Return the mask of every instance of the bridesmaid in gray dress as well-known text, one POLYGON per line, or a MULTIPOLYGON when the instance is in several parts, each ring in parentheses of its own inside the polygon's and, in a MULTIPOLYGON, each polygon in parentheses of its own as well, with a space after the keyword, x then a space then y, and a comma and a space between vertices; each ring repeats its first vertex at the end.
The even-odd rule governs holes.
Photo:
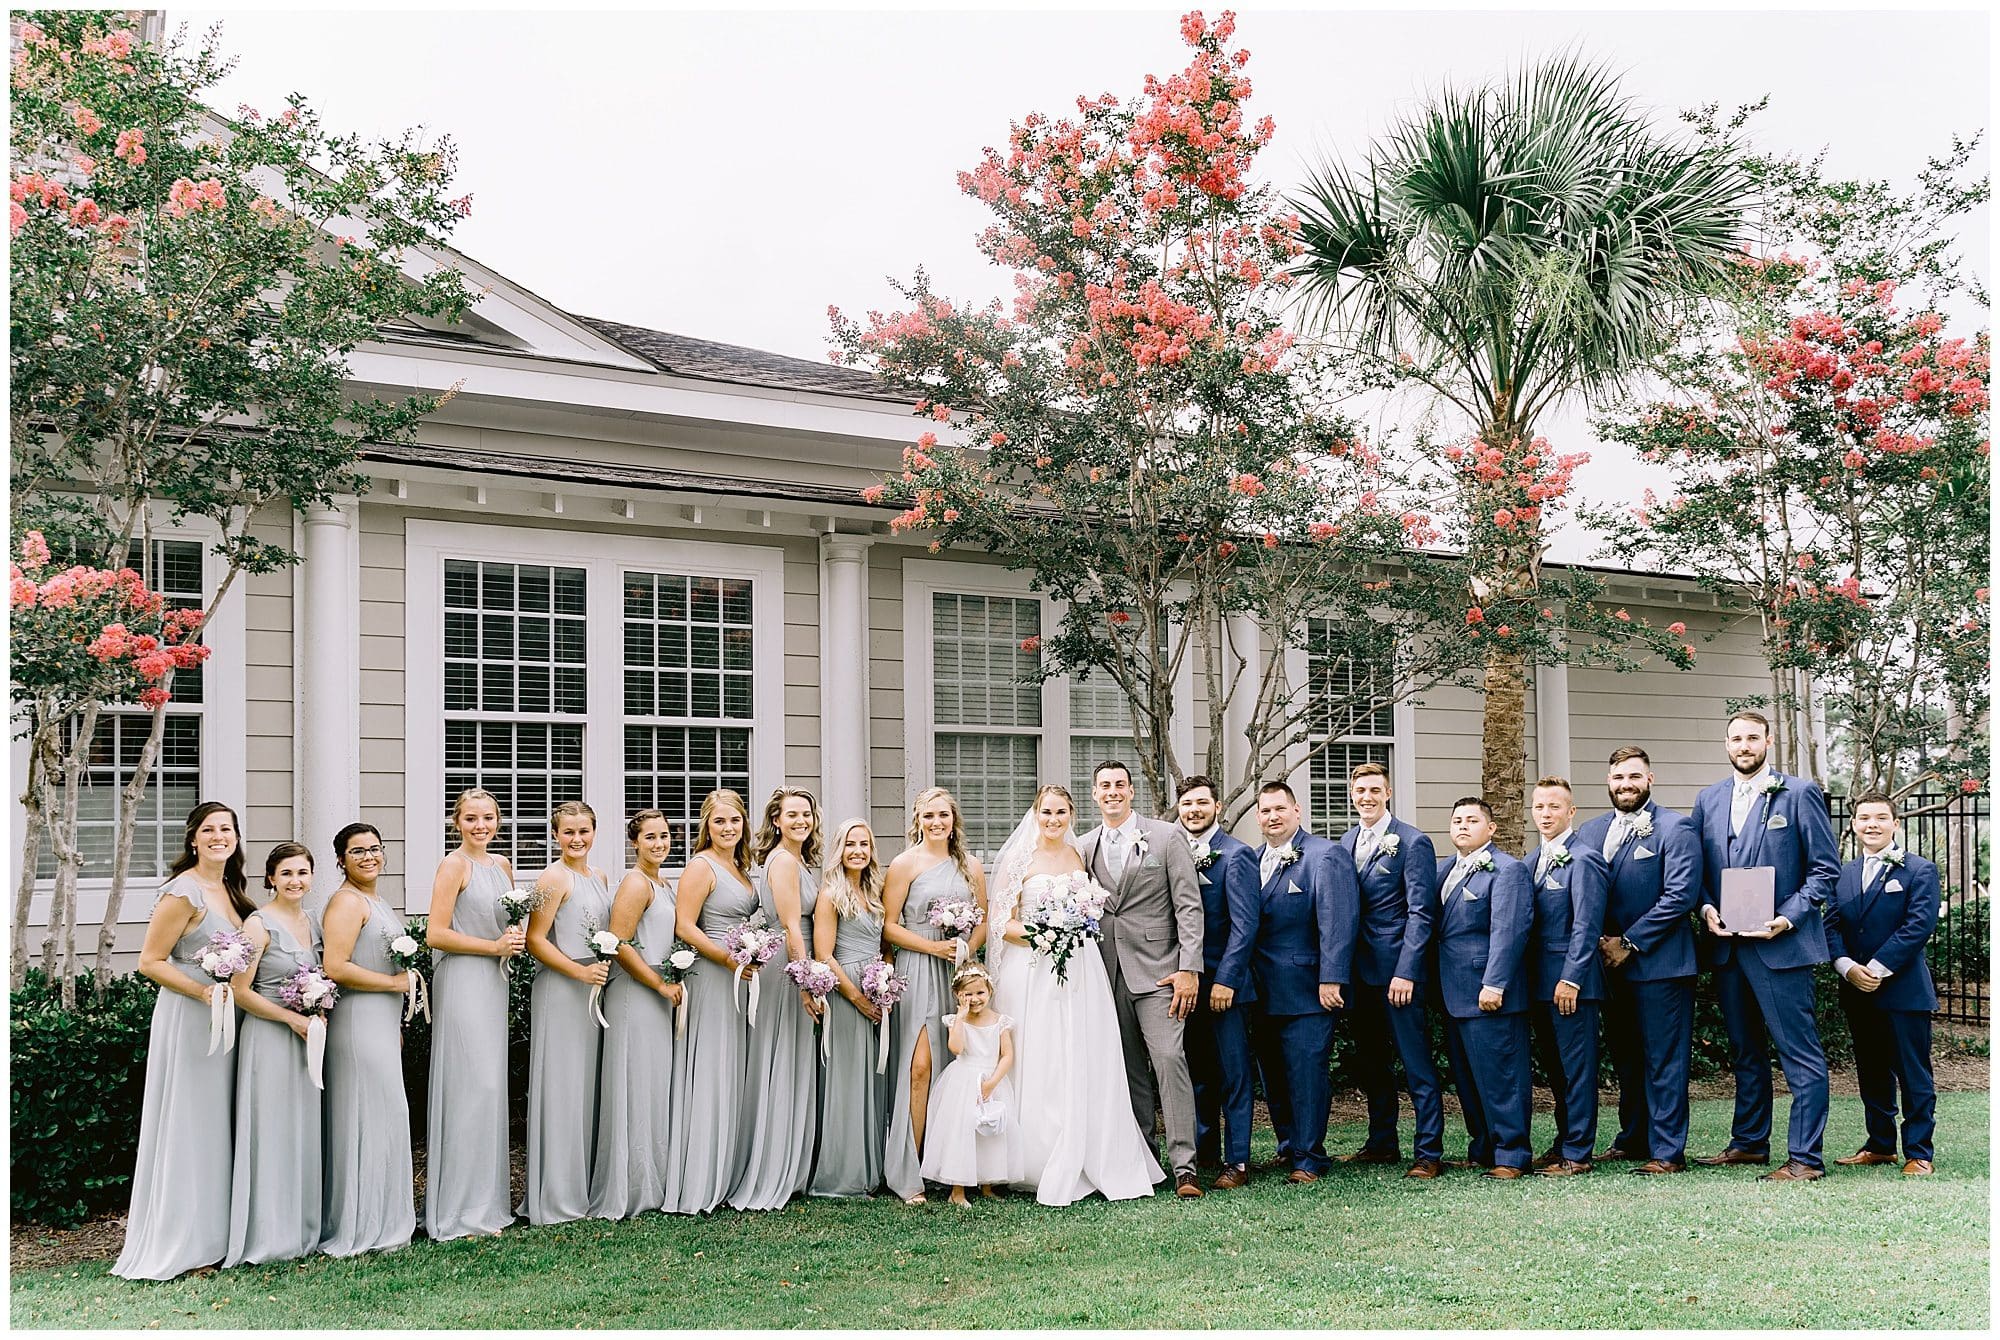
POLYGON ((372 825, 357 823, 343 827, 334 839, 337 862, 346 877, 327 903, 323 919, 323 968, 343 994, 328 1023, 325 1075, 324 1211, 320 1251, 335 1257, 402 1247, 412 1239, 415 1226, 410 1128, 402 1065, 402 1012, 410 974, 396 968, 390 956, 390 942, 406 933, 406 921, 375 892, 384 864, 382 838, 372 825))
MULTIPOLYGON (((676 930, 700 955, 685 985, 690 994, 690 1015, 685 1038, 680 1040, 670 1109, 674 1142, 682 1156, 665 1208, 680 1213, 708 1213, 721 1203, 735 1183, 748 1147, 738 1139, 747 1062, 748 1028, 745 1015, 732 999, 733 962, 723 947, 724 937, 758 907, 745 863, 748 839, 745 804, 735 792, 725 789, 710 793, 703 803, 694 853, 682 875, 676 901, 676 930)), ((770 998, 775 984, 767 979, 763 993, 770 998)))
MULTIPOLYGON (((750 1032, 745 1098, 740 1128, 748 1153, 728 1203, 738 1210, 779 1210, 809 1183, 818 1133, 819 1042, 814 1028, 824 1007, 782 975, 783 964, 772 961, 756 1027, 750 1032)), ((769 922, 784 929, 787 962, 813 958, 813 920, 821 856, 820 818, 813 795, 802 789, 781 786, 769 798, 754 848, 762 867, 759 900, 769 922)))
POLYGON ((304 845, 288 841, 273 848, 266 860, 265 886, 274 894, 270 902, 245 920, 244 931, 252 946, 252 963, 231 981, 246 1014, 236 1046, 235 1135, 227 1266, 295 1259, 317 1250, 322 1231, 322 1092, 309 1079, 306 1042, 310 1016, 282 1005, 280 991, 300 969, 319 965, 320 934, 302 905, 314 875, 311 853, 304 845))
POLYGON ((451 813, 462 844, 443 859, 433 884, 426 940, 434 951, 432 1049, 429 1080, 424 1225, 433 1241, 499 1232, 511 1223, 508 1115, 507 1032, 508 982, 503 964, 525 948, 525 929, 505 922, 500 896, 513 889, 513 871, 506 858, 486 852, 501 823, 495 799, 483 789, 462 792, 451 813))
POLYGON ((199 967, 199 954, 215 933, 237 930, 256 907, 249 897, 235 811, 219 802, 198 805, 187 818, 182 852, 173 862, 150 915, 137 971, 160 986, 151 1021, 137 1156, 124 1243, 111 1272, 126 1279, 162 1280, 221 1261, 228 1250, 235 1054, 219 1050, 208 1056, 212 993, 222 988, 199 967))
MULTIPOLYGON (((958 955, 955 940, 927 920, 933 902, 970 898, 983 909, 985 901, 984 871, 966 849, 958 806, 948 791, 934 787, 919 794, 913 803, 908 848, 890 864, 884 896, 885 937, 893 947, 896 971, 910 980, 907 991, 892 1012, 895 1081, 890 1090, 890 1123, 885 1142, 885 1181, 908 1204, 924 1203, 921 1158, 931 1079, 950 1061, 943 1015, 956 1010, 950 982, 958 955)), ((967 940, 966 953, 976 953, 985 941, 987 928, 983 920, 967 940)))
POLYGON ((538 1225, 567 1222, 589 1216, 603 1028, 598 1025, 590 1005, 591 991, 610 981, 610 963, 591 950, 589 936, 608 927, 612 900, 605 873, 587 864, 595 833, 595 812, 581 800, 557 804, 550 821, 560 859, 538 876, 539 902, 528 924, 528 949, 542 967, 531 987, 531 1046, 528 1096, 525 1194, 519 1212, 538 1225))
POLYGON ((880 959, 884 917, 873 833, 864 821, 852 818, 834 832, 831 863, 813 915, 816 955, 833 969, 839 982, 837 995, 828 997, 823 1025, 827 1056, 822 1074, 819 1155, 807 1193, 826 1197, 868 1197, 882 1184, 888 1076, 875 1073, 879 1010, 860 990, 859 979, 866 964, 880 959))
POLYGON ((627 943, 618 950, 618 971, 605 989, 603 1007, 609 1026, 604 1035, 599 1092, 596 1154, 591 1177, 591 1215, 617 1220, 664 1207, 672 1168, 677 1171, 679 1153, 671 1144, 670 1106, 676 1047, 673 1020, 685 987, 665 981, 658 970, 675 944, 675 892, 660 869, 672 851, 671 829, 665 812, 652 808, 633 815, 626 830, 636 852, 635 865, 618 886, 610 915, 610 929, 627 943))

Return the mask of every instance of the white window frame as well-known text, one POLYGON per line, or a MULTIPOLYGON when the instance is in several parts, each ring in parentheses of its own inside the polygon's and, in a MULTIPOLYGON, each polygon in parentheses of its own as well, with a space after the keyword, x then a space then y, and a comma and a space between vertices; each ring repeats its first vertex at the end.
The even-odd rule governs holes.
MULTIPOLYGON (((247 707, 246 573, 238 575, 202 632, 202 642, 212 650, 203 667, 204 702, 198 709, 201 719, 201 798, 225 801, 240 815, 245 815, 247 707)), ((228 563, 213 547, 223 538, 222 526, 207 518, 186 517, 175 520, 166 506, 153 503, 149 512, 150 540, 192 540, 202 545, 204 598, 209 600, 228 572, 228 563)), ((111 882, 108 876, 79 878, 77 893, 77 921, 80 928, 102 922, 111 882)), ((10 739, 12 834, 22 833, 27 814, 20 800, 28 765, 27 741, 10 739)), ((142 894, 154 877, 137 873, 129 880, 120 911, 121 923, 141 923, 149 917, 152 899, 142 894)), ((54 879, 38 880, 28 919, 31 926, 47 926, 54 879)), ((18 888, 22 872, 19 840, 9 843, 10 886, 18 888)), ((10 710, 10 734, 15 727, 10 710)))
MULTIPOLYGON (((934 719, 932 597, 937 594, 977 595, 1034 600, 1040 604, 1044 639, 1058 627, 1067 603, 1032 587, 1028 573, 993 565, 917 559, 903 562, 905 779, 903 803, 906 809, 918 793, 931 785, 935 770, 934 735, 939 729, 934 719)), ((1043 682, 1038 781, 1066 784, 1072 768, 1071 751, 1070 677, 1062 674, 1043 682)), ((1192 758, 1194 736, 1191 703, 1194 683, 1192 655, 1185 659, 1174 682, 1177 711, 1169 726, 1176 754, 1185 761, 1192 758)), ((1034 733, 1006 730, 995 733, 1034 733)))
MULTIPOLYGON (((443 566, 446 559, 579 567, 586 570, 586 714, 557 719, 582 725, 584 736, 584 798, 599 810, 599 839, 593 853, 595 863, 614 872, 624 868, 624 621, 622 572, 629 569, 749 580, 752 584, 753 715, 750 719, 752 787, 784 778, 783 551, 773 547, 411 519, 407 524, 405 574, 405 688, 408 773, 405 795, 406 900, 413 915, 428 909, 430 876, 444 856, 442 814, 432 812, 444 778, 443 643, 443 566)), ((533 821, 531 816, 509 815, 508 822, 533 821)))
MULTIPOLYGON (((1392 703, 1392 723, 1390 777, 1392 792, 1391 811, 1414 823, 1416 756, 1415 704, 1405 694, 1392 703)), ((1342 834, 1327 831, 1321 826, 1323 818, 1311 812, 1311 781, 1308 745, 1293 745, 1288 751, 1287 782, 1301 798, 1307 830, 1335 840, 1342 834)), ((1309 684, 1309 656, 1306 649, 1307 627, 1302 622, 1288 639, 1283 653, 1287 682, 1302 689, 1309 684)), ((1340 737, 1338 741, 1379 742, 1383 736, 1340 737)))

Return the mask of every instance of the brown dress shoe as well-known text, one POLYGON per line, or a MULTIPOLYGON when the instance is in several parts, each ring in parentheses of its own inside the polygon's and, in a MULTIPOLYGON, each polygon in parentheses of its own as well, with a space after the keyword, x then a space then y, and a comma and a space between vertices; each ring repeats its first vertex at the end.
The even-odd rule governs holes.
POLYGON ((1399 1151, 1370 1151, 1365 1149, 1338 1156, 1338 1161, 1345 1164, 1380 1165, 1396 1164, 1402 1161, 1399 1151))
POLYGON ((1404 1175, 1407 1179, 1435 1179, 1442 1175, 1443 1167, 1439 1161, 1430 1159, 1421 1159, 1413 1162, 1404 1175))
POLYGON ((1796 1161, 1787 1161, 1785 1164, 1768 1173, 1761 1175, 1757 1180, 1761 1182, 1781 1182, 1821 1180, 1825 1175, 1823 1170, 1812 1168, 1796 1161))
POLYGON ((1615 1145, 1592 1154, 1591 1162, 1636 1161, 1642 1158, 1640 1154, 1626 1150, 1615 1145))
POLYGON ((1482 1177, 1497 1180, 1515 1180, 1524 1176, 1523 1169, 1504 1165, 1497 1165, 1487 1169, 1482 1173, 1482 1177))
POLYGON ((1686 1162, 1655 1159, 1651 1159, 1628 1170, 1631 1175, 1664 1175, 1686 1172, 1686 1162))
POLYGON ((1836 1166, 1862 1166, 1897 1163, 1897 1156, 1892 1152, 1885 1152, 1870 1150, 1865 1148, 1855 1153, 1835 1160, 1836 1166))
POLYGON ((1566 1159, 1559 1159, 1555 1162, 1533 1170, 1536 1175, 1554 1177, 1587 1174, 1593 1170, 1592 1163, 1566 1159))
POLYGON ((1771 1160, 1768 1154, 1759 1156, 1738 1148, 1727 1148, 1718 1155, 1698 1157, 1693 1162, 1699 1166, 1712 1167, 1743 1165, 1759 1165, 1768 1166, 1771 1160))
POLYGON ((1176 1180, 1175 1195, 1180 1198, 1201 1198, 1204 1193, 1197 1180, 1196 1176, 1191 1172, 1177 1173, 1176 1180))
POLYGON ((1531 1170, 1538 1170, 1559 1164, 1565 1160, 1557 1149, 1550 1149, 1532 1160, 1529 1166, 1531 1170))
POLYGON ((1276 1155, 1268 1159, 1257 1162, 1252 1165, 1254 1171, 1262 1172, 1279 1171, 1289 1168, 1291 1162, 1285 1155, 1276 1155))
POLYGON ((1901 1171, 1903 1176, 1928 1176, 1933 1174, 1932 1160, 1923 1159, 1911 1159, 1904 1164, 1901 1171))
POLYGON ((1249 1179, 1249 1171, 1247 1165, 1232 1165, 1226 1167, 1212 1183, 1212 1189, 1222 1191, 1238 1189, 1246 1186, 1249 1179))
POLYGON ((1293 1169, 1288 1175, 1286 1180, 1290 1184, 1309 1184, 1319 1180, 1319 1175, 1304 1169, 1293 1169))

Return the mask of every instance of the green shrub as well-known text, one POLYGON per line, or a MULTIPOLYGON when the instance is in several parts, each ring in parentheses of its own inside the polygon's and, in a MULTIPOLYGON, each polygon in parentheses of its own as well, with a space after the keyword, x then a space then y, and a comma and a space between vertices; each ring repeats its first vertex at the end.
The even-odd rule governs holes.
POLYGON ((1982 896, 1950 905, 1943 909, 1936 930, 1926 946, 1926 955, 1933 976, 1941 990, 1990 982, 1990 941, 1989 900, 1982 896))
POLYGON ((158 987, 137 975, 114 978, 100 995, 83 988, 75 1011, 63 1011, 56 983, 32 969, 22 988, 11 993, 10 1048, 11 1207, 14 1218, 65 1227, 127 1204, 139 1137, 151 1019, 158 987))

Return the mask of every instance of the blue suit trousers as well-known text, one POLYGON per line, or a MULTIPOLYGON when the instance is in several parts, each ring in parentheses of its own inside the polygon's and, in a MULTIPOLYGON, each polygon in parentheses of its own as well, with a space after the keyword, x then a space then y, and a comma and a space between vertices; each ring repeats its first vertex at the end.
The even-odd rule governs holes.
POLYGON ((1526 1012, 1485 1014, 1465 1019, 1446 1017, 1445 1028, 1448 1051, 1469 1137, 1468 1157, 1476 1164, 1527 1169, 1533 1157, 1529 1139, 1532 1095, 1529 1016, 1526 1012))
POLYGON ((1266 1081, 1266 1096, 1281 1154, 1294 1169, 1322 1174, 1332 1166, 1325 1144, 1331 1106, 1330 1059, 1335 1023, 1340 1011, 1326 1011, 1301 1015, 1273 1015, 1259 1011, 1254 1029, 1259 1051, 1259 1064, 1266 1081))
POLYGON ((1754 949, 1739 946, 1716 972, 1719 1001, 1729 1041, 1736 1092, 1730 1147, 1757 1155, 1769 1154, 1773 1098, 1770 1052, 1773 1044, 1792 1096, 1788 1132, 1789 1158, 1812 1168, 1823 1168, 1822 1148, 1829 1103, 1828 1071, 1814 1016, 1814 966, 1770 969, 1754 949))
POLYGON ((1197 1159, 1235 1165, 1249 1162, 1254 1100, 1248 1021, 1249 1007, 1240 1005, 1219 1013, 1208 1008, 1204 988, 1201 1001, 1187 1019, 1185 1046, 1195 1096, 1197 1159))
POLYGON ((1552 1002, 1538 1002, 1532 1007, 1536 1043, 1551 1087, 1554 1102, 1555 1134, 1549 1147, 1565 1159, 1588 1163, 1594 1150, 1598 1115, 1597 1091, 1599 1007, 1596 1001, 1579 1001, 1573 1014, 1566 1016, 1559 1013, 1552 1002))
POLYGON ((1369 1153, 1399 1153, 1398 1127, 1399 1105, 1391 1063, 1392 1053, 1401 1061, 1414 1115, 1414 1159, 1442 1160, 1443 1086, 1430 1052, 1424 992, 1420 987, 1409 1005, 1398 1008, 1388 1004, 1386 985, 1354 984, 1349 989, 1353 993, 1350 1026, 1357 1078, 1368 1100, 1369 1129, 1364 1148, 1369 1153))
POLYGON ((1689 1120, 1688 1081, 1692 1042, 1694 983, 1693 976, 1634 982, 1617 973, 1608 974, 1609 998, 1603 1010, 1605 1033, 1619 1081, 1619 1132, 1613 1144, 1630 1153, 1669 1162, 1685 1162, 1689 1120))
POLYGON ((1865 1114, 1867 1138, 1863 1148, 1875 1152, 1894 1154, 1897 1149, 1897 1089, 1901 1089, 1902 1147, 1905 1159, 1933 1160, 1936 1093, 1931 1061, 1932 1017, 1927 1011, 1881 1010, 1868 996, 1843 983, 1839 991, 1853 1037, 1857 1077, 1865 1114))

